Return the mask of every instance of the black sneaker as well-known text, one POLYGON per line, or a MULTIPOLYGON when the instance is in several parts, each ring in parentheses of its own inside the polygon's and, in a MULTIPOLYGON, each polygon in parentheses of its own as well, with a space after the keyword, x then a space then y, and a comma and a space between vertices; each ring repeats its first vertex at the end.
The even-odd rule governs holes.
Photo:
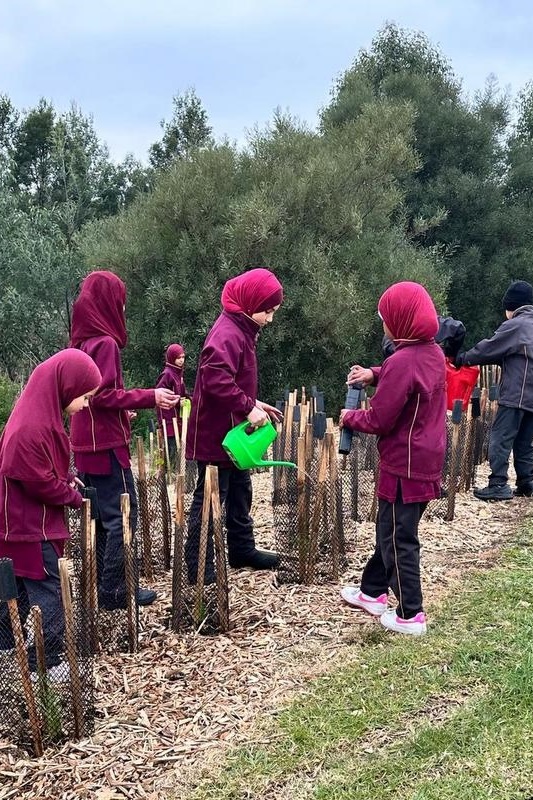
MULTIPOLYGON (((122 610, 127 608, 127 598, 125 592, 117 590, 115 592, 111 592, 100 590, 98 596, 99 607, 106 610, 122 610)), ((136 598, 138 606, 146 606, 150 605, 157 599, 157 595, 155 591, 150 589, 138 588, 136 594, 136 598)))
POLYGON ((241 556, 235 555, 229 555, 229 565, 233 568, 243 568, 247 567, 258 570, 276 569, 279 565, 279 556, 276 552, 264 551, 255 549, 249 553, 241 556))
POLYGON ((140 606, 147 606, 153 604, 157 597, 157 593, 153 590, 145 588, 138 588, 136 594, 137 604, 140 606))
POLYGON ((517 485, 513 492, 514 496, 519 497, 529 497, 533 496, 533 482, 529 481, 524 483, 518 484, 517 485))
POLYGON ((513 492, 511 487, 507 484, 488 486, 480 489, 476 488, 473 491, 474 496, 478 499, 485 501, 505 501, 513 499, 513 492))

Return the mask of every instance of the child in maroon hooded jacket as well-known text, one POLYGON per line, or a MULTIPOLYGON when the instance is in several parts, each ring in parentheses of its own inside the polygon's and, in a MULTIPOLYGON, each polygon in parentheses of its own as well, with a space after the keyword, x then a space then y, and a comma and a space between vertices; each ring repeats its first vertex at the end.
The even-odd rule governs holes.
MULTIPOLYGON (((126 287, 120 278, 109 271, 96 271, 86 277, 73 307, 71 331, 71 346, 80 349, 92 357, 102 373, 101 386, 87 408, 74 418, 71 429, 71 441, 76 466, 85 484, 96 489, 100 516, 97 525, 98 596, 100 605, 109 610, 126 607, 126 597, 122 521, 120 495, 126 492, 130 495, 132 531, 136 528, 137 508, 134 484, 130 464, 130 410, 157 407, 172 408, 179 399, 167 389, 124 389, 120 353, 127 343, 125 315, 126 287)), ((138 605, 150 605, 156 598, 156 592, 138 588, 137 593, 138 605)))
MULTIPOLYGON (((257 368, 256 343, 260 330, 272 320, 283 299, 283 289, 275 275, 267 269, 257 268, 231 279, 225 284, 221 298, 223 310, 208 334, 200 356, 195 385, 186 446, 186 457, 198 462, 198 479, 191 506, 185 552, 189 583, 197 580, 200 531, 206 466, 213 463, 219 467, 220 504, 225 504, 229 566, 271 570, 279 564, 277 554, 256 549, 251 516, 252 486, 249 471, 236 469, 222 447, 222 441, 229 430, 247 418, 254 427, 262 426, 271 418, 276 421, 282 416, 275 407, 257 400, 257 368)), ((212 583, 215 579, 212 536, 210 531, 204 582, 212 583)))
MULTIPOLYGON (((6 424, 0 442, 0 558, 12 558, 19 596, 19 610, 23 625, 32 605, 40 606, 42 614, 46 664, 51 678, 56 677, 53 668, 60 664, 63 644, 64 620, 62 611, 58 559, 63 553, 64 542, 70 536, 65 522, 64 507, 80 508, 83 499, 78 487, 82 484, 69 474, 70 445, 63 421, 63 414, 71 416, 87 406, 101 381, 101 374, 90 357, 78 351, 64 350, 37 366, 31 375, 6 424)), ((14 645, 6 604, 0 604, 0 650, 11 649, 14 645)), ((28 653, 30 668, 36 669, 35 645, 31 644, 28 653)))
POLYGON ((433 339, 439 327, 435 307, 427 291, 418 283, 402 282, 389 287, 379 300, 378 312, 383 322, 384 332, 395 343, 395 352, 388 357, 381 368, 366 369, 358 365, 352 367, 347 383, 357 382, 378 387, 367 410, 341 410, 340 425, 350 429, 377 435, 380 460, 377 490, 378 506, 375 550, 364 569, 360 586, 344 586, 340 594, 346 602, 380 618, 382 625, 392 631, 418 635, 426 632, 426 618, 423 610, 420 571, 419 521, 428 502, 440 497, 442 472, 446 443, 445 355, 433 339), (386 610, 389 587, 398 601, 396 610, 386 610))
POLYGON ((165 366, 156 383, 156 388, 167 388, 179 397, 179 401, 174 408, 168 409, 157 408, 157 415, 160 426, 165 425, 169 451, 169 457, 172 464, 176 458, 177 446, 173 419, 175 419, 180 437, 182 423, 179 411, 182 400, 190 397, 186 387, 183 374, 185 361, 185 350, 181 344, 175 343, 168 346, 165 358, 165 366))

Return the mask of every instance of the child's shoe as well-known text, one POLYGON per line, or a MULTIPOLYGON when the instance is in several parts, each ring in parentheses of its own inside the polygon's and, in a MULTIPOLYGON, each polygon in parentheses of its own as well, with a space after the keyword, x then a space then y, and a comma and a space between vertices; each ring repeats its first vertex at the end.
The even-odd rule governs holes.
POLYGON ((424 612, 420 612, 413 617, 408 619, 404 619, 398 616, 395 609, 391 609, 386 611, 381 615, 380 620, 381 624, 389 630, 405 634, 414 635, 420 635, 425 634, 427 630, 426 623, 426 617, 424 612))
POLYGON ((368 613, 374 616, 381 616, 386 611, 387 605, 387 594, 384 593, 376 598, 365 594, 361 591, 360 586, 347 585, 342 588, 340 593, 343 600, 350 605, 364 610, 368 613))

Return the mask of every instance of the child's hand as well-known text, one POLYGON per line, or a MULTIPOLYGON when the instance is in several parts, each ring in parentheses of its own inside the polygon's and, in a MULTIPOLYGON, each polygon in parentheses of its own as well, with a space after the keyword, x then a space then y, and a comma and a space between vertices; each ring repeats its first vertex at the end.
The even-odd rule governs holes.
POLYGON ((247 416, 247 418, 250 423, 254 428, 261 427, 269 422, 269 417, 267 413, 261 408, 255 406, 247 416))
POLYGON ((347 410, 348 409, 342 409, 340 413, 339 420, 339 428, 343 428, 344 426, 344 415, 346 414, 347 410))
POLYGON ((256 407, 257 407, 265 411, 273 422, 281 422, 283 419, 283 413, 278 409, 276 407, 258 400, 256 402, 256 407))
POLYGON ((363 367, 359 365, 353 365, 351 368, 347 378, 347 384, 356 383, 360 383, 364 386, 372 385, 374 379, 374 375, 371 369, 363 367))
POLYGON ((179 400, 179 396, 175 394, 169 390, 165 388, 159 388, 155 390, 155 400, 156 406, 165 409, 171 409, 176 405, 179 400))

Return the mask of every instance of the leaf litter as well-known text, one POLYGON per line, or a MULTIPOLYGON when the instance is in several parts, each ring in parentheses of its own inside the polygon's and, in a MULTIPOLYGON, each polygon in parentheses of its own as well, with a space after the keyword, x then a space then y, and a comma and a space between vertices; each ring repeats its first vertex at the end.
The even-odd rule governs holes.
MULTIPOLYGON (((257 739, 258 722, 280 710, 313 679, 331 670, 333 661, 350 642, 363 641, 376 621, 341 604, 338 585, 301 586, 277 584, 274 574, 230 570, 230 609, 232 630, 224 635, 175 634, 168 629, 171 606, 171 574, 157 580, 158 602, 141 612, 140 644, 138 654, 99 655, 95 660, 97 717, 92 737, 47 750, 38 760, 5 740, 0 740, 0 800, 76 800, 89 797, 93 800, 157 800, 177 796, 208 762, 215 763, 225 748, 257 739)), ((420 528, 423 586, 427 602, 433 605, 466 570, 489 567, 531 508, 527 498, 507 503, 483 503, 468 495, 458 495, 454 522, 423 519, 420 528)), ((270 474, 265 472, 254 475, 254 515, 258 545, 273 548, 270 474)), ((356 581, 373 546, 374 524, 365 522, 358 525, 356 547, 343 581, 356 581)))

